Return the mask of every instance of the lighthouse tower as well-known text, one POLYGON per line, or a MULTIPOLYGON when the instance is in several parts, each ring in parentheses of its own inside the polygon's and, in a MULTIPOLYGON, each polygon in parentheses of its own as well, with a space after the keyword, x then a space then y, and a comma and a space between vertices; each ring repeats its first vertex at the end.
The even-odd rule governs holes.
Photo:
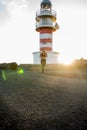
POLYGON ((53 51, 53 32, 55 32, 58 28, 59 30, 59 27, 56 21, 57 17, 56 19, 56 11, 52 10, 52 4, 50 0, 42 0, 41 4, 40 5, 40 11, 39 9, 36 13, 36 31, 39 32, 40 37, 39 42, 40 45, 38 46, 40 46, 39 51, 35 52, 33 52, 33 60, 34 64, 40 64, 40 51, 41 53, 42 49, 45 49, 47 53, 48 57, 47 58, 47 64, 54 64, 58 63, 58 54, 60 53, 53 51))

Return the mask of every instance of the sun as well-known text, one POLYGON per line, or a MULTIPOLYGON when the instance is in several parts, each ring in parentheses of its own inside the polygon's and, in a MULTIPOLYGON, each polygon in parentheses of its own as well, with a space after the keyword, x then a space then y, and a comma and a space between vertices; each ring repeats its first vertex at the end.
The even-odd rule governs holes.
POLYGON ((69 55, 65 55, 65 56, 61 54, 59 57, 59 63, 63 64, 68 65, 72 64, 75 59, 73 59, 75 58, 69 55))

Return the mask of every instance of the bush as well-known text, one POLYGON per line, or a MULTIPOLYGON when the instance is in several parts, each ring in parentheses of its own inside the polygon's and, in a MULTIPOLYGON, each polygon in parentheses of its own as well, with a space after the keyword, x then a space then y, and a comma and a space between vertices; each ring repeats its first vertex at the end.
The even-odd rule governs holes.
POLYGON ((9 69, 16 70, 18 68, 18 64, 16 62, 12 62, 12 63, 7 64, 7 68, 9 69))
POLYGON ((2 63, 1 65, 0 63, 0 69, 7 69, 7 64, 6 63, 2 63))

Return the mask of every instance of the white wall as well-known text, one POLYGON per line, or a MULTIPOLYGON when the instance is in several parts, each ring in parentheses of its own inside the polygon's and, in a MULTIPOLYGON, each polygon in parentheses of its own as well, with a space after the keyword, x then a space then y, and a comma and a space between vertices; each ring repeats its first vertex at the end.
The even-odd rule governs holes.
MULTIPOLYGON (((47 52, 48 57, 47 58, 47 64, 57 64, 58 62, 58 54, 59 56, 58 52, 47 52)), ((33 55, 33 63, 36 64, 40 64, 40 52, 34 52, 33 55)))

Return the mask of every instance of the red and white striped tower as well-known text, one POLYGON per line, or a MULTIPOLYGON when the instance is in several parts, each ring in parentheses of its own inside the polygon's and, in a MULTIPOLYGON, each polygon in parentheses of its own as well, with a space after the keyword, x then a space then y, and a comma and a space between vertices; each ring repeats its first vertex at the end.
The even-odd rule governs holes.
POLYGON ((36 31, 39 32, 40 36, 40 47, 39 52, 34 52, 33 54, 34 58, 33 61, 34 59, 34 64, 38 64, 40 63, 40 59, 39 54, 40 56, 40 52, 41 50, 42 52, 43 47, 46 51, 48 56, 47 59, 47 64, 56 64, 58 61, 58 54, 59 54, 58 52, 54 52, 52 48, 53 48, 52 46, 53 40, 52 36, 53 32, 57 30, 58 28, 59 30, 59 27, 57 23, 55 22, 56 20, 56 11, 52 10, 52 5, 50 0, 42 0, 40 7, 40 11, 39 9, 36 13, 36 31))
POLYGON ((43 27, 45 28, 41 28, 40 31, 40 50, 41 52, 43 48, 47 51, 52 51, 52 29, 47 27, 43 27))

